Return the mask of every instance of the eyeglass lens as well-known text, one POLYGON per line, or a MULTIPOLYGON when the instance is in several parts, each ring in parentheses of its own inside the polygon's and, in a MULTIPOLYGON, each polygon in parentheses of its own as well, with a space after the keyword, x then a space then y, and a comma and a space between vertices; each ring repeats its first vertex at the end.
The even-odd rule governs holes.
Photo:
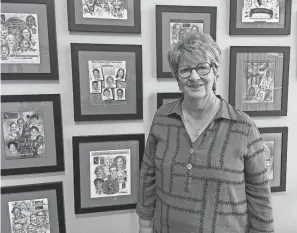
POLYGON ((201 75, 207 75, 210 71, 211 65, 208 63, 199 63, 196 67, 184 66, 183 66, 178 69, 178 73, 181 77, 186 78, 190 76, 192 72, 193 69, 195 69, 198 74, 201 75))

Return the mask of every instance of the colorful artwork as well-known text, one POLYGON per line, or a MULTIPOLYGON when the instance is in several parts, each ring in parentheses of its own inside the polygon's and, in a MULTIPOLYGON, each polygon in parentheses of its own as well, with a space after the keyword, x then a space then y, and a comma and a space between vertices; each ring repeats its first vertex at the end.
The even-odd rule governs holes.
POLYGON ((5 158, 8 160, 18 159, 35 158, 45 157, 44 129, 44 125, 42 112, 29 111, 31 112, 6 112, 2 113, 3 131, 4 136, 5 152, 5 158))
POLYGON ((47 197, 42 199, 27 200, 8 202, 11 229, 11 233, 50 233, 49 212, 48 205, 48 201, 47 197))
POLYGON ((192 30, 196 30, 200 32, 203 32, 203 21, 197 20, 176 20, 172 19, 174 20, 170 20, 170 45, 177 42, 184 37, 185 34, 192 30))
POLYGON ((279 0, 244 0, 244 5, 242 11, 242 22, 246 22, 251 23, 256 22, 277 23, 279 22, 279 0))
POLYGON ((131 176, 130 153, 130 149, 122 149, 118 150, 90 151, 90 176, 91 198, 98 198, 103 197, 116 196, 131 195, 131 176))
POLYGON ((274 176, 273 175, 273 171, 274 155, 274 141, 264 141, 266 155, 266 166, 268 174, 268 178, 272 180, 274 176))
POLYGON ((276 66, 275 61, 250 61, 244 63, 245 74, 246 84, 245 96, 243 96, 243 103, 265 103, 274 101, 274 92, 275 68, 276 66))
POLYGON ((127 0, 82 0, 83 19, 84 18, 90 18, 111 19, 115 19, 126 20, 128 19, 127 10, 128 9, 127 0))
POLYGON ((21 64, 25 63, 36 64, 40 64, 40 59, 39 36, 37 14, 13 13, 1 13, 1 59, 1 63, 6 64, 21 64))
POLYGON ((90 92, 92 94, 100 94, 103 101, 108 101, 112 100, 117 101, 126 101, 126 92, 125 88, 126 82, 126 61, 88 61, 89 72, 90 92))

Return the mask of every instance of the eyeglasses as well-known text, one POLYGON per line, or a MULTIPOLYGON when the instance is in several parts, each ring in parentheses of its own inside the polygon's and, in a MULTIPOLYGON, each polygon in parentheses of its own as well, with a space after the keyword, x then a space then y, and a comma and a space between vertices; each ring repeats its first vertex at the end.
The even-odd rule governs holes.
POLYGON ((214 66, 214 64, 210 64, 206 62, 202 63, 200 63, 195 67, 186 66, 182 66, 178 68, 178 75, 182 78, 189 78, 191 75, 193 70, 194 70, 200 75, 204 76, 208 74, 213 66, 214 66))

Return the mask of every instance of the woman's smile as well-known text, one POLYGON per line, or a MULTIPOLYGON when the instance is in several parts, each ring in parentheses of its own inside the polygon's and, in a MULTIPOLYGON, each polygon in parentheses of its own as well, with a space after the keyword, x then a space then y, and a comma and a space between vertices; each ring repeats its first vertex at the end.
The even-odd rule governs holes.
POLYGON ((199 88, 203 86, 206 84, 194 84, 187 86, 193 89, 201 89, 199 88))

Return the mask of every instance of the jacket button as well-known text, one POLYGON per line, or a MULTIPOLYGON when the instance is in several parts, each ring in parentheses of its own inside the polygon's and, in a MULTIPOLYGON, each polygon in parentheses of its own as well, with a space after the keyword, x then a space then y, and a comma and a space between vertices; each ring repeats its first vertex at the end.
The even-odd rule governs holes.
POLYGON ((194 149, 190 149, 190 152, 191 154, 194 153, 194 149))
POLYGON ((187 168, 188 170, 192 169, 192 164, 187 164, 187 168))

